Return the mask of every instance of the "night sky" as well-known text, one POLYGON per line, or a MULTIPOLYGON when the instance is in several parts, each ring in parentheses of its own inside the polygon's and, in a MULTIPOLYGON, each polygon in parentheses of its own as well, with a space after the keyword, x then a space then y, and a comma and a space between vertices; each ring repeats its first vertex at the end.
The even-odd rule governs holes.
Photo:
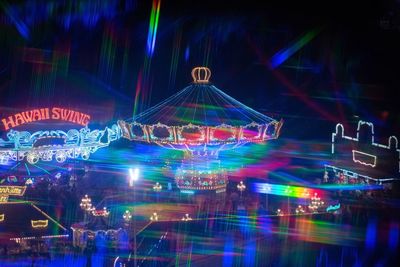
POLYGON ((67 107, 92 114, 93 121, 106 125, 117 120, 132 117, 134 108, 140 112, 180 90, 191 82, 190 71, 194 66, 205 65, 212 70, 212 82, 219 88, 240 101, 269 116, 286 120, 282 136, 291 138, 329 140, 330 134, 338 122, 355 124, 359 119, 375 122, 377 135, 384 140, 390 135, 398 135, 400 118, 397 93, 399 87, 398 64, 400 60, 400 3, 384 1, 377 5, 364 2, 353 6, 329 3, 306 3, 294 5, 288 2, 262 4, 258 1, 161 1, 158 22, 153 29, 150 24, 152 5, 160 1, 128 1, 16 1, 1 1, 0 30, 0 100, 0 117, 31 108, 53 106, 67 107), (156 31, 153 50, 148 48, 150 28, 156 31))

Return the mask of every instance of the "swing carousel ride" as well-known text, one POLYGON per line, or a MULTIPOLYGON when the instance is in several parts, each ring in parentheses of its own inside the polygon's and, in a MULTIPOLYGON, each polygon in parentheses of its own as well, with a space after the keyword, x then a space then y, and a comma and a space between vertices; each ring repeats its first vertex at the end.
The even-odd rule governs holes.
POLYGON ((176 184, 181 191, 192 192, 199 190, 215 190, 215 192, 224 192, 228 179, 226 169, 222 166, 218 156, 220 151, 234 149, 248 143, 259 143, 278 138, 283 121, 278 121, 252 109, 228 95, 210 83, 211 70, 205 67, 195 67, 191 73, 193 80, 192 84, 153 107, 135 116, 130 121, 118 121, 123 137, 133 141, 146 142, 150 144, 156 144, 167 149, 180 150, 184 152, 182 163, 175 173, 176 184))

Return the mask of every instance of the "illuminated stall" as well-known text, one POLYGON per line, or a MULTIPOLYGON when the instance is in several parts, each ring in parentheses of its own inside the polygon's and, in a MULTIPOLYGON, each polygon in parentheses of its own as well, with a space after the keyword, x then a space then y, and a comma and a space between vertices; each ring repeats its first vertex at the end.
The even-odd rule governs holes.
POLYGON ((90 249, 102 247, 111 247, 115 248, 120 247, 128 247, 128 234, 126 230, 122 228, 114 228, 108 224, 106 216, 109 216, 99 212, 93 214, 90 218, 89 222, 85 223, 77 223, 71 226, 72 231, 72 235, 73 246, 82 249, 82 250, 87 248, 90 249))
POLYGON ((68 238, 67 230, 64 227, 38 207, 32 203, 28 202, 9 200, 9 197, 19 197, 23 196, 26 190, 26 186, 0 186, 0 238, 3 242, 12 241, 22 244, 29 240, 40 240, 56 238, 68 238))
POLYGON ((400 179, 400 149, 398 144, 398 140, 396 136, 390 136, 386 143, 380 143, 375 140, 374 126, 371 122, 359 121, 357 125, 356 136, 345 135, 344 124, 337 124, 335 130, 332 134, 332 141, 331 148, 332 162, 325 165, 325 171, 324 180, 326 183, 330 179, 339 184, 381 184, 385 182, 389 182, 400 179))

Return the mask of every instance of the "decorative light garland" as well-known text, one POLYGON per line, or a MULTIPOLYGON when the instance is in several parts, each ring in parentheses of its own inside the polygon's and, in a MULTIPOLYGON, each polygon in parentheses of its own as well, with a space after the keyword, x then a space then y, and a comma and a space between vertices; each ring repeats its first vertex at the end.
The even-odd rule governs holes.
POLYGON ((157 183, 153 186, 153 190, 157 192, 160 192, 162 189, 162 185, 159 184, 159 182, 155 182, 157 183))
POLYGON ((50 235, 42 236, 40 237, 44 239, 51 238, 56 238, 69 237, 69 235, 67 234, 63 234, 65 235, 50 235))
POLYGON ((277 209, 276 213, 278 217, 279 216, 283 216, 284 215, 282 211, 280 210, 282 209, 277 209))
POLYGON ((130 140, 141 141, 163 145, 169 144, 172 149, 181 150, 185 148, 185 145, 194 146, 201 146, 205 144, 212 147, 224 145, 241 144, 252 142, 256 143, 278 138, 280 130, 283 124, 283 121, 273 121, 267 124, 263 124, 252 122, 244 126, 238 127, 227 124, 223 124, 215 126, 207 126, 195 125, 190 123, 183 126, 169 126, 159 123, 151 125, 146 125, 136 122, 129 123, 121 120, 117 122, 122 132, 122 136, 130 140), (184 136, 184 129, 195 129, 193 128, 199 129, 200 134, 200 138, 190 139, 184 136), (168 137, 162 137, 154 135, 154 130, 158 128, 163 128, 167 130, 169 134, 168 137), (252 127, 256 127, 258 130, 257 134, 250 136, 245 136, 242 131, 252 127), (218 138, 217 135, 220 131, 227 132, 231 132, 230 137, 224 138, 218 138), (142 130, 143 135, 139 136, 132 133, 131 128, 138 127, 142 130), (267 129, 274 126, 274 130, 272 134, 267 134, 267 129))
POLYGON ((189 215, 187 212, 181 219, 181 221, 189 221, 193 220, 189 215))
POLYGON ((92 210, 92 215, 96 217, 108 217, 110 213, 105 206, 102 210, 92 210))
POLYGON ((95 209, 92 204, 91 202, 91 198, 89 198, 87 194, 81 199, 81 201, 80 206, 82 210, 84 210, 86 212, 90 213, 94 211, 95 211, 95 209))
POLYGON ((240 181, 240 182, 241 183, 237 184, 237 189, 242 193, 244 190, 245 192, 246 186, 243 182, 244 181, 240 181))
POLYGON ((125 222, 129 222, 132 218, 132 215, 130 211, 128 210, 126 210, 123 215, 123 218, 125 222))
POLYGON ((312 198, 311 196, 311 202, 308 207, 310 211, 316 213, 324 204, 320 197, 319 198, 316 192, 312 198))
POLYGON ((296 214, 300 215, 305 213, 305 211, 301 205, 298 205, 298 206, 295 211, 296 213, 296 214))
POLYGON ((227 178, 227 174, 224 169, 214 170, 196 170, 194 169, 186 170, 179 168, 176 173, 175 179, 179 189, 202 190, 215 190, 222 189, 226 188, 227 178))
POLYGON ((158 219, 158 214, 155 212, 151 215, 150 220, 151 221, 158 221, 159 217, 158 219))

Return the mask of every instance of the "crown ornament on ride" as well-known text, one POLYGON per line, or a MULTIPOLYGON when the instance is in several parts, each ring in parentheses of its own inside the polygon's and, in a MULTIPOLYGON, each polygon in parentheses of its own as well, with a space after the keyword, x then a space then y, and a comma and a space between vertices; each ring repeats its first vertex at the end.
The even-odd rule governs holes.
POLYGON ((211 71, 209 68, 205 67, 196 67, 192 69, 191 75, 194 83, 209 83, 209 80, 211 76, 211 71))

